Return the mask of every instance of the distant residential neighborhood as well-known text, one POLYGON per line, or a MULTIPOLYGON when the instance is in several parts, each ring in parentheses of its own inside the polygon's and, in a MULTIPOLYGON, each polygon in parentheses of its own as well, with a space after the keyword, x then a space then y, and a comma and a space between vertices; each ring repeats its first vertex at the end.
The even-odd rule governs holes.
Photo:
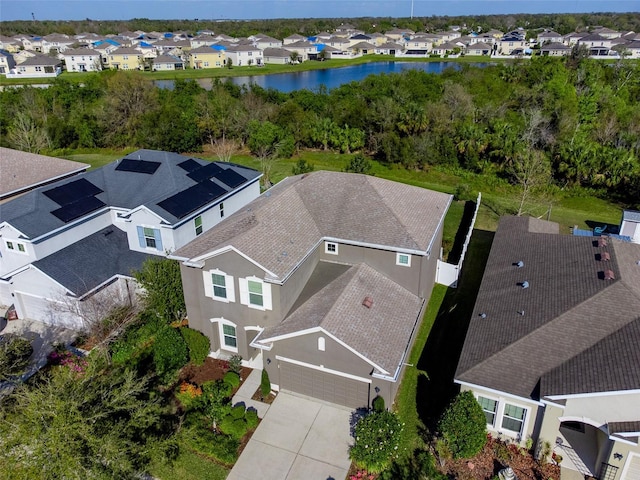
POLYGON ((452 26, 449 30, 433 33, 397 28, 380 33, 367 33, 350 24, 343 24, 331 32, 322 32, 309 36, 295 34, 279 39, 260 33, 238 38, 209 30, 192 33, 184 31, 166 32, 125 31, 118 34, 104 36, 89 32, 73 35, 54 33, 42 37, 29 35, 0 36, 0 73, 10 78, 54 77, 63 72, 89 72, 107 69, 160 71, 189 69, 213 69, 228 66, 262 66, 266 64, 295 64, 307 61, 331 59, 353 59, 368 55, 390 55, 402 59, 440 57, 478 56, 495 58, 526 57, 534 55, 555 56, 568 56, 574 47, 583 47, 585 54, 595 58, 640 58, 640 34, 633 31, 618 31, 603 27, 594 26, 582 31, 562 35, 546 28, 535 37, 527 35, 525 28, 517 28, 508 32, 492 29, 487 31, 471 31, 459 26, 452 26))

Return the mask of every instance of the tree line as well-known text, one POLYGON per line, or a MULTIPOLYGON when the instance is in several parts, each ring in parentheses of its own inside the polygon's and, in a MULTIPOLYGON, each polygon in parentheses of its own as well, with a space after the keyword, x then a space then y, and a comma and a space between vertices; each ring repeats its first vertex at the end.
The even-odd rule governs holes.
POLYGON ((621 31, 640 31, 640 14, 636 12, 622 13, 529 14, 489 15, 432 16, 408 18, 376 17, 366 17, 347 19, 341 18, 227 20, 205 19, 177 20, 153 20, 145 18, 137 18, 125 21, 88 19, 76 21, 58 21, 54 20, 34 21, 26 20, 1 22, 0 31, 2 35, 30 34, 43 36, 52 33, 59 33, 73 35, 85 32, 92 32, 104 35, 136 30, 166 32, 186 31, 193 34, 203 30, 209 30, 237 37, 246 37, 260 32, 281 39, 295 33, 306 35, 313 35, 323 31, 332 32, 342 24, 349 23, 358 29, 368 33, 383 32, 396 28, 409 28, 415 32, 422 31, 434 32, 447 30, 450 26, 457 25, 465 30, 484 31, 496 29, 506 32, 521 27, 530 30, 549 28, 563 34, 596 26, 602 26, 621 31))
POLYGON ((480 67, 464 65, 437 75, 411 69, 399 74, 377 75, 330 90, 282 92, 255 86, 241 87, 216 79, 209 91, 192 81, 176 80, 173 89, 158 88, 140 73, 106 72, 88 75, 82 87, 58 78, 46 89, 26 87, 6 90, 0 93, 0 143, 5 146, 33 152, 70 148, 148 148, 179 152, 213 151, 219 159, 228 161, 235 153, 248 151, 261 160, 266 175, 276 158, 290 158, 303 149, 364 154, 388 164, 395 164, 408 169, 425 169, 436 166, 508 178, 520 184, 547 182, 562 188, 576 186, 590 188, 631 204, 640 199, 640 65, 631 61, 608 64, 574 56, 564 59, 540 57, 525 61, 480 67))

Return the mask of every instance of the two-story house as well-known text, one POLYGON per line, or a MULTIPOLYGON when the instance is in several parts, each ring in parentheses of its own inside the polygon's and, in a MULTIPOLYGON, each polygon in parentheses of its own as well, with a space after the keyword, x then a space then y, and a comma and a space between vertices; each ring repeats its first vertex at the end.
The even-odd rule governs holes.
POLYGON ((3 50, 0 50, 0 74, 6 74, 10 72, 14 68, 16 64, 13 55, 7 51, 3 50))
POLYGON ((225 67, 226 57, 226 48, 219 45, 212 45, 210 46, 204 46, 190 49, 188 56, 190 68, 195 69, 220 68, 225 67))
POLYGON ((380 394, 389 406, 393 403, 408 355, 432 290, 441 245, 443 221, 451 201, 451 196, 366 175, 319 171, 285 179, 202 236, 175 252, 171 257, 180 260, 189 324, 209 337, 213 356, 224 358, 238 353, 250 367, 267 369, 273 388, 293 391, 352 407, 366 407, 380 394))
POLYGON ((62 54, 65 62, 67 72, 93 72, 102 70, 102 54, 98 51, 86 48, 80 49, 68 49, 62 54))
POLYGON ((132 270, 137 269, 149 255, 164 255, 183 246, 259 195, 259 172, 229 163, 210 162, 162 151, 140 150, 103 167, 35 189, 3 204, 0 210, 0 304, 9 305, 14 304, 19 316, 54 324, 63 324, 79 329, 84 327, 82 315, 73 313, 92 306, 91 300, 96 295, 114 294, 130 288, 132 270))
POLYGON ((134 48, 126 47, 121 47, 111 51, 108 55, 108 65, 110 69, 121 70, 138 70, 142 68, 144 55, 141 51, 134 48))
POLYGON ((562 478, 572 480, 596 477, 609 480, 630 480, 640 478, 640 348, 640 245, 604 237, 584 237, 559 234, 559 224, 525 217, 502 217, 495 235, 454 380, 465 390, 471 390, 484 410, 489 433, 523 444, 530 437, 540 452, 545 441, 561 458, 562 478))
POLYGON ((31 78, 50 77, 55 77, 61 74, 62 70, 62 62, 56 58, 38 54, 27 58, 23 62, 19 63, 7 74, 7 78, 23 78, 27 77, 31 78))
POLYGON ((245 44, 241 45, 231 46, 225 49, 225 53, 227 58, 231 59, 233 66, 258 66, 263 64, 263 52, 260 48, 256 47, 251 44, 245 44))

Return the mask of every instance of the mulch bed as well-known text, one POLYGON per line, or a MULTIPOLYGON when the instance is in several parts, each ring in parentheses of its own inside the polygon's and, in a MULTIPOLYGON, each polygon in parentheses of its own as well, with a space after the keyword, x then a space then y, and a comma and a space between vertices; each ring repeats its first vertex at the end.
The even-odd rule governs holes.
POLYGON ((266 397, 263 397, 261 392, 261 388, 259 386, 256 391, 251 398, 252 400, 259 401, 266 404, 271 405, 277 396, 272 392, 266 397))
MULTIPOLYGON (((213 380, 223 379, 224 375, 228 370, 229 366, 227 361, 207 357, 203 365, 199 366, 189 365, 182 369, 179 380, 200 385, 206 381, 213 380)), ((252 369, 243 366, 240 373, 241 383, 248 377, 252 370, 252 369)))
POLYGON ((495 477, 499 471, 508 466, 512 468, 519 480, 546 480, 551 478, 560 479, 560 467, 551 463, 538 463, 530 453, 514 444, 507 444, 490 436, 487 443, 481 452, 471 459, 451 460, 445 461, 440 471, 459 480, 489 480, 495 477))

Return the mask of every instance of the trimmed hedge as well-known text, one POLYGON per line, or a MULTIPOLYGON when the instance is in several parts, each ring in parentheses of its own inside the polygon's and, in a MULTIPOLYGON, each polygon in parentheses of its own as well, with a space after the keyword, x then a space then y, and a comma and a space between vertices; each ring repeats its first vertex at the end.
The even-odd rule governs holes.
POLYGON ((239 387, 240 383, 240 378, 238 374, 234 372, 229 371, 224 375, 223 380, 226 383, 231 386, 232 389, 239 387))
POLYGON ((481 451, 487 441, 486 418, 482 408, 470 390, 459 393, 444 413, 439 422, 438 429, 447 446, 454 458, 468 458, 472 457, 481 451))
POLYGON ((177 330, 170 327, 166 327, 157 333, 152 349, 153 360, 157 374, 163 382, 170 380, 171 376, 180 368, 186 364, 188 360, 188 348, 183 338, 177 330))
POLYGON ((260 388, 262 397, 266 397, 270 394, 271 390, 271 386, 268 374, 265 368, 262 371, 260 388))
POLYGON ((210 351, 210 341, 208 337, 196 330, 186 327, 180 328, 180 332, 189 350, 189 359, 191 363, 198 366, 203 364, 210 351))

